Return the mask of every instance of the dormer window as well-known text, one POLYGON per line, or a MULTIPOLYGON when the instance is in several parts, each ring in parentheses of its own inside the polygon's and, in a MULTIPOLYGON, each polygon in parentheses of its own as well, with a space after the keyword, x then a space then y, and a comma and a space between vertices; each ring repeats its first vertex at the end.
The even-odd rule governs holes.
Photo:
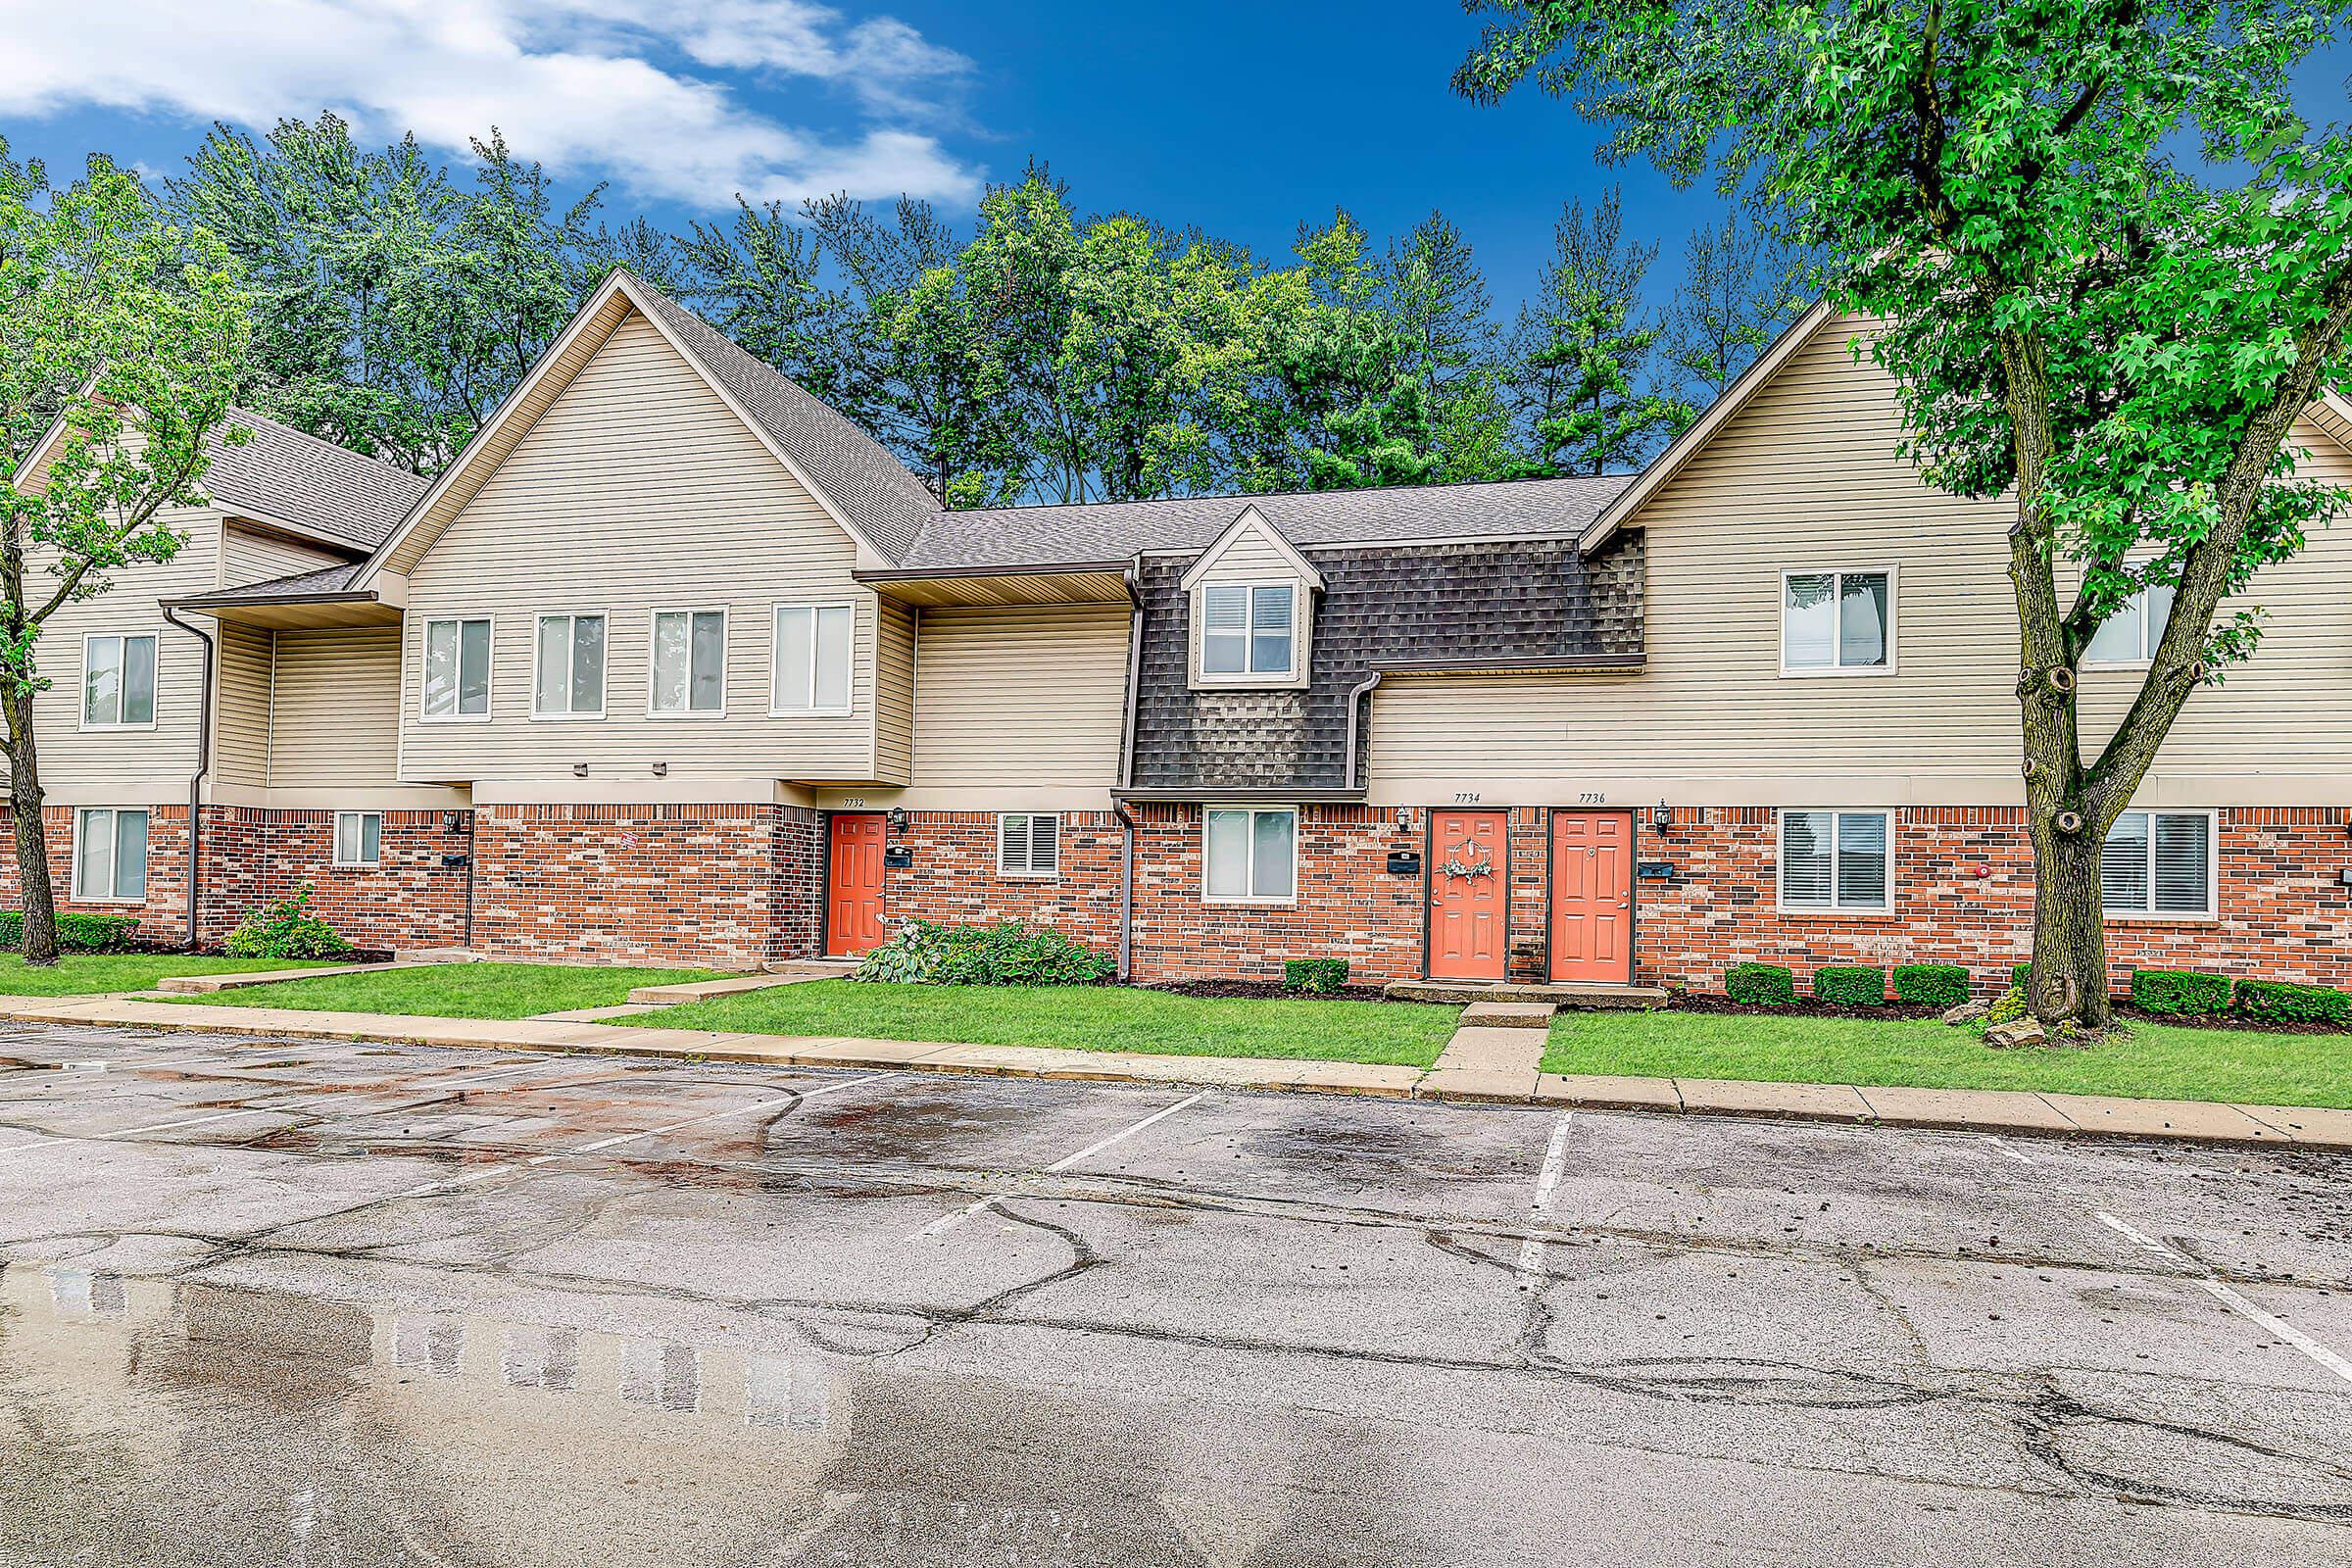
POLYGON ((1214 585, 1202 590, 1201 671, 1209 675, 1244 675, 1288 676, 1296 674, 1296 583, 1214 585))

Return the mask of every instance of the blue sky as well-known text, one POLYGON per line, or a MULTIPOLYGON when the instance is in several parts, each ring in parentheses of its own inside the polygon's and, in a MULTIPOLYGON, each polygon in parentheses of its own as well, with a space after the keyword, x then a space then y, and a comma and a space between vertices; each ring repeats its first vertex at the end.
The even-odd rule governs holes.
MULTIPOLYGON (((1533 94, 1485 110, 1452 96, 1447 76, 1478 28, 1450 0, 1365 0, 1353 5, 1193 0, 1184 6, 1070 0, 240 0, 191 28, 179 0, 107 0, 110 27, 91 27, 84 8, 41 7, 0 33, 0 124, 18 150, 72 164, 91 148, 172 172, 213 117, 260 127, 277 116, 339 108, 379 138, 409 127, 449 154, 493 122, 574 185, 609 176, 614 215, 645 212, 667 226, 728 208, 737 189, 788 198, 841 185, 877 199, 910 186, 960 219, 983 180, 1013 175, 1032 155, 1049 161, 1084 211, 1129 209, 1286 255, 1298 222, 1345 205, 1378 236, 1402 230, 1437 205, 1464 227, 1489 271, 1502 315, 1532 285, 1562 200, 1623 182, 1631 229, 1663 244, 1657 286, 1670 286, 1685 236, 1718 210, 1707 191, 1675 192, 1644 166, 1606 171, 1592 159, 1593 131, 1563 106, 1533 94)), ((2342 117, 2352 47, 2341 45, 2304 72, 2305 103, 2323 118, 2342 117)))

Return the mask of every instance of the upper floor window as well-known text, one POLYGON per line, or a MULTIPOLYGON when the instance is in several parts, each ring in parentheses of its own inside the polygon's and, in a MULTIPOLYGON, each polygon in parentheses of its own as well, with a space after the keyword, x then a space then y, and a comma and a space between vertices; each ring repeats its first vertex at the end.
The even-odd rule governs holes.
POLYGON ((83 727, 152 728, 155 721, 155 697, 157 639, 153 634, 134 635, 97 635, 84 637, 83 727))
POLYGON ((491 619, 482 617, 426 620, 424 630, 422 712, 427 719, 485 719, 490 712, 491 619))
POLYGON ((1889 813, 1885 811, 1783 810, 1780 814, 1779 904, 1789 910, 1886 910, 1889 905, 1889 813))
POLYGON ((1057 871, 1058 816, 1054 814, 1006 813, 1000 816, 1000 873, 1008 876, 1054 876, 1057 871))
POLYGON ((382 813, 373 811, 340 811, 336 813, 333 864, 339 868, 374 867, 380 864, 382 813))
POLYGON ((2214 834, 2212 813, 2131 810, 2119 814, 2103 846, 2101 861, 2102 905, 2108 913, 2208 916, 2214 914, 2213 878, 2214 834))
POLYGON ((726 619, 724 611, 661 611, 653 615, 651 712, 659 716, 718 716, 723 714, 726 619))
POLYGON ((81 902, 143 904, 146 891, 149 816, 146 809, 79 808, 75 816, 73 897, 81 902))
POLYGON ((1799 674, 1876 673, 1890 670, 1893 661, 1893 572, 1889 569, 1784 572, 1783 673, 1799 674))
POLYGON ((1251 585, 1211 585, 1201 589, 1201 672, 1206 675, 1292 675, 1297 672, 1295 623, 1296 584, 1279 583, 1251 585))
POLYGON ((606 617, 600 613, 542 614, 538 619, 533 712, 535 717, 601 717, 604 710, 606 617))
POLYGON ((851 711, 851 681, 855 612, 850 605, 782 605, 775 607, 771 710, 779 714, 845 713, 851 711))
POLYGON ((2175 595, 2173 584, 2152 584, 2134 594, 2099 626, 2082 656, 2085 665, 2132 665, 2149 663, 2169 622, 2175 595))

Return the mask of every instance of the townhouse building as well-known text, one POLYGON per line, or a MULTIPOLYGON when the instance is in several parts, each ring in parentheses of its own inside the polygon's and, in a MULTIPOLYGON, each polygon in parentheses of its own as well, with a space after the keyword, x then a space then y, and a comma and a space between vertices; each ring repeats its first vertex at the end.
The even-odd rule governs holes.
MULTIPOLYGON (((950 512, 865 433, 658 291, 616 272, 452 466, 429 484, 250 416, 255 442, 222 450, 173 564, 131 571, 50 632, 42 714, 55 871, 72 907, 135 909, 149 938, 216 942, 250 906, 302 885, 355 942, 541 958, 755 964, 870 949, 904 918, 1049 923, 1109 953, 1137 979, 1276 975, 1285 957, 1346 956, 1359 977, 1717 986, 1730 962, 1959 961, 1990 980, 2027 952, 2033 884, 2022 808, 2003 504, 1930 491, 1900 457, 1892 384, 1850 345, 1868 324, 1815 310, 1640 475, 950 512)), ((2352 539, 2326 529, 2254 587, 2271 624, 2256 658, 2193 699, 2107 851, 2112 959, 2352 983, 2352 621, 2340 612, 2352 539)), ((2082 671, 2088 738, 2119 720, 2166 610, 2159 591, 2104 627, 2082 671)), ((2352 410, 2325 401, 2297 428, 2306 471, 2352 480, 2352 410)))

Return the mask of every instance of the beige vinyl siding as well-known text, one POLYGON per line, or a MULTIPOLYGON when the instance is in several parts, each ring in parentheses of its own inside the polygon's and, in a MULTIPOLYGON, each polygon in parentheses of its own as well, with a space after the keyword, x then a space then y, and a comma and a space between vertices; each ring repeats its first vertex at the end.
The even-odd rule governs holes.
POLYGON ((1313 618, 1313 594, 1290 560, 1258 524, 1253 522, 1232 538, 1225 550, 1200 570, 1188 599, 1190 665, 1194 685, 1268 687, 1292 687, 1305 685, 1313 618), (1203 675, 1201 665, 1201 647, 1204 618, 1200 612, 1202 587, 1221 584, 1270 584, 1293 583, 1295 635, 1298 639, 1297 675, 1289 679, 1245 675, 1203 675))
POLYGON ((1128 606, 1092 604, 1023 608, 935 608, 922 616, 915 697, 913 786, 918 790, 1000 787, 1105 789, 1115 783, 1123 723, 1129 620, 1128 606))
MULTIPOLYGON (((52 804, 128 804, 184 800, 197 758, 203 653, 197 638, 164 620, 160 601, 195 595, 219 586, 221 524, 218 514, 202 509, 176 509, 165 514, 186 540, 171 562, 129 564, 111 573, 105 593, 60 609, 43 627, 36 654, 40 670, 53 684, 34 699, 41 781, 52 804), (83 638, 87 634, 152 634, 157 638, 156 721, 153 729, 82 731, 83 638)), ((55 582, 41 554, 28 566, 27 589, 55 582)), ((207 631, 214 629, 209 617, 187 616, 191 623, 207 631)))
POLYGON ((875 775, 877 597, 851 578, 854 543, 649 322, 634 313, 618 325, 410 572, 400 699, 404 781, 425 783, 564 777, 584 761, 596 776, 645 779, 657 760, 676 774, 815 781, 869 780, 875 775), (852 712, 846 716, 769 716, 773 610, 780 603, 848 603, 855 607, 852 712), (728 612, 724 718, 648 716, 652 614, 658 608, 728 612), (575 611, 607 613, 606 717, 534 722, 531 713, 535 616, 575 611), (425 623, 433 618, 485 615, 494 618, 490 722, 433 722, 420 718, 419 669, 425 623))
MULTIPOLYGON (((1646 531, 1647 669, 1638 677, 1391 678, 1371 698, 1370 782, 1375 803, 1450 802, 1458 795, 1573 804, 1590 792, 1616 804, 1713 803, 1998 804, 2020 800, 2015 616, 2006 570, 2007 502, 1964 500, 1926 488, 1894 450, 1898 434, 1891 382, 1847 351, 1852 323, 1833 323, 1815 336, 1633 520, 1646 531), (1779 673, 1783 571, 1894 566, 1894 673, 1806 677, 1779 673)), ((2263 574, 2247 597, 2272 612, 2263 647, 2251 663, 2192 697, 2143 796, 2221 794, 2257 802, 2267 789, 2297 802, 2352 797, 2352 618, 2343 612, 2344 584, 2352 579, 2352 528, 2316 529, 2305 554, 2263 574)), ((2129 702, 2137 674, 2092 670, 2084 674, 2086 741, 2108 731, 2129 702)), ((2317 470, 2343 477, 2352 467, 2320 431, 2302 429, 2317 470)))
POLYGON ((231 518, 225 529, 221 585, 235 587, 318 569, 351 561, 353 556, 249 528, 231 518))
POLYGON ((400 628, 387 625, 276 632, 275 696, 267 784, 273 789, 345 788, 391 784, 396 777, 401 662, 400 628))
POLYGON ((273 639, 271 630, 225 622, 219 627, 219 641, 213 779, 222 784, 263 788, 268 782, 271 716, 273 639))
POLYGON ((906 606, 886 600, 879 602, 880 624, 877 666, 876 779, 904 785, 911 775, 914 717, 914 692, 917 656, 917 612, 906 606))

